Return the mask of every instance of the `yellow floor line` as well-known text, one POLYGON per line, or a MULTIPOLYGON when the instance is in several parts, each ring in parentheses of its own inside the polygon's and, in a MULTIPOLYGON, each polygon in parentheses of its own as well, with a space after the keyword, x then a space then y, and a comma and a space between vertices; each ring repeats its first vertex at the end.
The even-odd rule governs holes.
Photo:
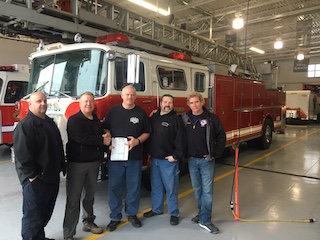
POLYGON ((291 127, 294 128, 308 128, 308 126, 304 125, 292 125, 286 124, 286 127, 291 128, 291 127))
MULTIPOLYGON (((319 129, 307 134, 302 136, 268 153, 244 165, 246 167, 247 167, 258 162, 283 149, 307 137, 320 131, 320 129, 319 129)), ((94 240, 104 236, 110 232, 106 230, 101 234, 94 234, 84 239, 85 240, 94 240)), ((220 180, 233 174, 235 170, 231 170, 214 178, 214 182, 216 182, 220 180)), ((190 189, 186 191, 179 194, 178 197, 179 199, 193 193, 193 189, 190 189)), ((151 210, 151 208, 149 208, 137 214, 138 219, 139 218, 143 216, 143 213, 151 210)), ((116 228, 119 228, 123 226, 128 224, 128 220, 125 220, 121 222, 121 224, 116 228)), ((240 167, 239 166, 238 170, 244 169, 240 167)))
POLYGON ((7 163, 13 161, 11 160, 2 160, 4 161, 0 161, 0 165, 2 163, 7 163))

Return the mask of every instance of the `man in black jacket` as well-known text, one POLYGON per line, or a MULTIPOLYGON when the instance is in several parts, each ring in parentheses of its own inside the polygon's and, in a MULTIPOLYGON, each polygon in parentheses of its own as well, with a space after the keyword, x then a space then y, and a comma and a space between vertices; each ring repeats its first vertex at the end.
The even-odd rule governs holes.
POLYGON ((93 112, 94 110, 94 95, 90 92, 85 92, 80 97, 80 111, 69 118, 67 125, 68 140, 67 147, 67 181, 66 185, 67 191, 67 198, 64 222, 63 224, 64 238, 68 240, 72 240, 74 235, 76 234, 76 227, 79 219, 81 194, 84 190, 84 196, 82 201, 83 211, 83 231, 89 231, 95 234, 100 234, 104 231, 94 223, 95 217, 93 213, 94 195, 96 191, 100 160, 103 160, 103 155, 104 145, 109 145, 111 140, 111 136, 107 134, 103 134, 102 128, 99 120, 93 112))
POLYGON ((162 214, 164 209, 164 198, 166 192, 168 212, 171 216, 170 221, 170 225, 177 225, 179 222, 178 195, 179 171, 179 160, 183 159, 185 147, 185 129, 181 117, 173 110, 174 100, 173 96, 166 94, 162 96, 160 105, 161 109, 152 115, 150 119, 152 130, 151 136, 147 141, 147 146, 148 152, 151 156, 151 187, 152 209, 151 211, 144 213, 144 217, 151 217, 157 215, 162 214))
POLYGON ((213 187, 215 163, 215 159, 221 156, 225 148, 226 136, 223 126, 219 118, 215 114, 211 113, 203 106, 204 100, 201 94, 197 93, 193 93, 188 96, 187 103, 191 110, 181 116, 186 127, 187 137, 187 144, 188 166, 194 192, 198 207, 198 215, 192 218, 192 222, 199 223, 199 226, 212 233, 218 233, 219 229, 211 223, 213 193, 213 187))
POLYGON ((30 95, 29 102, 29 111, 26 117, 19 123, 14 131, 13 136, 16 170, 21 184, 23 188, 23 206, 22 229, 21 233, 23 239, 27 239, 42 240, 46 239, 44 229, 51 218, 59 189, 60 176, 60 172, 65 170, 65 165, 63 147, 59 130, 53 121, 45 114, 47 109, 47 100, 45 95, 40 92, 36 92, 30 95))

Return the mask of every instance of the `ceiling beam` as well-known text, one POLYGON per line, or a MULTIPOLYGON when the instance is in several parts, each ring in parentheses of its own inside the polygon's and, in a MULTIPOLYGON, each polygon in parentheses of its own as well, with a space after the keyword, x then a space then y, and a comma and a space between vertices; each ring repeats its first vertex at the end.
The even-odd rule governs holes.
POLYGON ((216 0, 195 0, 190 3, 186 5, 180 6, 175 6, 174 9, 174 13, 181 12, 179 11, 184 11, 195 7, 200 6, 205 4, 214 2, 216 0))

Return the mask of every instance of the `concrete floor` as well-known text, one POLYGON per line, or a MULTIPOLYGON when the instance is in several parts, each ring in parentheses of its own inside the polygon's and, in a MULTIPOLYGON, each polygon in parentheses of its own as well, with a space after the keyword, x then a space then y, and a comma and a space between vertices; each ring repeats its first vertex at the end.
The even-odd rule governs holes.
MULTIPOLYGON (((79 240, 106 239, 120 240, 127 239, 133 240, 137 239, 168 240, 180 239, 189 240, 199 239, 236 240, 281 240, 288 240, 297 239, 312 240, 319 239, 320 233, 320 143, 320 125, 309 125, 307 126, 288 126, 284 134, 273 134, 273 143, 268 150, 257 150, 248 148, 246 144, 241 145, 239 157, 239 208, 241 220, 235 221, 230 208, 230 200, 234 168, 233 164, 234 158, 231 154, 223 158, 216 166, 213 211, 213 223, 220 229, 220 233, 216 235, 211 234, 191 222, 191 218, 198 214, 189 176, 185 175, 181 178, 179 188, 179 204, 181 219, 179 226, 171 226, 169 222, 169 215, 165 214, 148 219, 141 217, 144 211, 150 210, 151 204, 150 193, 143 188, 142 192, 139 216, 143 224, 142 228, 136 229, 125 221, 118 229, 110 233, 106 231, 100 235, 94 235, 81 231, 82 225, 80 220, 75 238, 79 240), (292 222, 293 220, 306 219, 314 218, 318 221, 311 223, 302 223, 292 222), (285 222, 268 222, 268 220, 279 220, 289 220, 285 222), (261 222, 254 222, 257 220, 264 220, 261 222)), ((20 240, 21 215, 21 206, 22 202, 21 189, 14 167, 10 160, 10 149, 2 145, 0 149, 0 212, 1 240, 20 240)), ((58 197, 53 216, 46 229, 47 237, 58 239, 62 239, 62 224, 65 206, 65 178, 62 178, 58 197)), ((96 223, 104 228, 109 222, 109 211, 107 203, 107 181, 98 183, 95 206, 96 223)))

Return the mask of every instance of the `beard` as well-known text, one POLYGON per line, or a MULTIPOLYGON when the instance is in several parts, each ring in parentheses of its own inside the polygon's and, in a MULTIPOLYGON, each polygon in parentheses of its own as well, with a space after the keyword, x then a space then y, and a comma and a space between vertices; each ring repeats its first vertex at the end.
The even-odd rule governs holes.
POLYGON ((168 113, 172 111, 172 108, 168 106, 164 107, 163 107, 161 111, 163 113, 168 113))

